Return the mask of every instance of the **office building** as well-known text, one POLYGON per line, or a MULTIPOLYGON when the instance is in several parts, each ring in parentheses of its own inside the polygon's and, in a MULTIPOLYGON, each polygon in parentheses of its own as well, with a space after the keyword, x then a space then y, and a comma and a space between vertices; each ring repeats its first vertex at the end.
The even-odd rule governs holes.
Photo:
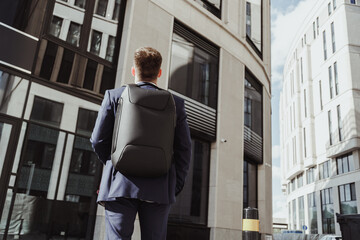
MULTIPOLYGON (((158 85, 184 98, 192 137, 192 160, 186 186, 171 209, 168 227, 168 239, 242 239, 242 212, 245 207, 258 207, 262 239, 268 239, 272 233, 270 86, 270 2, 257 0, 241 1, 213 0, 6 0, 0 2, 0 215, 0 239, 49 239, 104 239, 104 209, 96 204, 97 192, 103 168, 92 151, 89 139, 105 90, 132 82, 131 68, 134 50, 143 46, 151 46, 159 50, 163 57, 163 73, 158 85)), ((133 239, 140 239, 137 220, 133 239)))
POLYGON ((341 235, 340 227, 336 220, 336 213, 347 214, 358 214, 360 209, 360 144, 359 140, 360 134, 360 101, 358 96, 360 92, 359 78, 360 52, 360 1, 345 0, 322 0, 317 2, 307 16, 293 43, 284 66, 284 80, 280 103, 281 123, 281 159, 283 182, 283 189, 287 197, 288 219, 289 229, 298 230, 306 229, 306 233, 317 234, 332 234, 341 235))

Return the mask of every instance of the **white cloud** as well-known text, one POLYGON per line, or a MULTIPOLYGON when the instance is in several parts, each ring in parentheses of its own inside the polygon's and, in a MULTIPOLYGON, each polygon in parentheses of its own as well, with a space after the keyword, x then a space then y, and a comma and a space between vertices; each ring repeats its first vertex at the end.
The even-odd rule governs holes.
POLYGON ((311 9, 314 5, 314 0, 302 0, 295 6, 289 6, 287 11, 284 13, 276 9, 272 9, 272 14, 271 35, 272 42, 271 46, 272 50, 272 82, 274 83, 282 81, 282 74, 283 64, 284 64, 292 43, 294 39, 306 16, 306 13, 310 12, 311 9))

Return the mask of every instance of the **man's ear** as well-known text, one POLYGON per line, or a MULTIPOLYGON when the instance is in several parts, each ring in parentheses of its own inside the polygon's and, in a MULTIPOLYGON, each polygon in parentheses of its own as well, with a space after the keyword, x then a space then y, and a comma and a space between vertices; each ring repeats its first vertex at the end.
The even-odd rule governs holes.
POLYGON ((131 72, 134 77, 135 77, 135 70, 134 65, 131 69, 131 72))
POLYGON ((159 69, 159 72, 157 77, 160 78, 162 74, 162 69, 159 69))

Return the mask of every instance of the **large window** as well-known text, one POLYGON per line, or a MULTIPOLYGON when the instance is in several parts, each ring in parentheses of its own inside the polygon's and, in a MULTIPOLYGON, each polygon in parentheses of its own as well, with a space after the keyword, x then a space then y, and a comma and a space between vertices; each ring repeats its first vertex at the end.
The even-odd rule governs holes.
POLYGON ((247 156, 260 165, 263 161, 262 158, 262 134, 263 130, 262 123, 262 86, 255 77, 248 69, 245 73, 244 88, 244 151, 247 156))
POLYGON ((340 206, 340 213, 343 214, 357 214, 357 205, 356 196, 355 183, 351 183, 349 184, 341 185, 337 188, 339 188, 340 206))
POLYGON ((326 188, 328 189, 321 190, 321 200, 322 214, 322 218, 323 234, 334 234, 335 232, 334 213, 333 199, 332 192, 333 194, 332 188, 326 188))
POLYGON ((246 2, 246 32, 247 40, 257 53, 261 56, 262 50, 262 1, 260 0, 249 0, 247 1, 246 2))
POLYGON ((352 154, 349 154, 339 157, 338 156, 336 160, 337 164, 337 174, 341 174, 349 172, 355 170, 353 156, 352 154))
POLYGON ((339 86, 338 77, 337 62, 335 62, 334 65, 334 71, 335 87, 335 94, 338 95, 339 93, 339 86))
POLYGON ((104 93, 106 89, 114 87, 118 54, 122 29, 122 22, 125 10, 125 1, 121 0, 89 0, 63 1, 57 0, 50 3, 50 9, 54 9, 50 13, 50 22, 46 27, 45 34, 42 39, 39 51, 35 75, 48 80, 86 89, 96 93, 104 93))
POLYGON ((81 202, 89 207, 92 195, 92 190, 99 186, 94 186, 97 180, 95 174, 100 172, 96 169, 100 168, 99 163, 100 163, 95 153, 92 148, 89 140, 96 121, 97 112, 79 108, 76 132, 84 136, 76 136, 74 143, 71 159, 67 184, 65 192, 65 200, 72 202, 81 202))
POLYGON ((338 125, 338 129, 339 141, 342 141, 343 139, 343 129, 341 116, 341 112, 340 105, 338 105, 337 108, 337 115, 338 125))
POLYGON ((332 66, 329 66, 328 70, 329 82, 329 83, 330 99, 332 99, 334 95, 333 79, 332 78, 332 66))
POLYGON ((315 192, 314 192, 307 195, 308 199, 308 219, 310 231, 311 234, 318 234, 317 215, 316 201, 316 197, 315 192))
POLYGON ((206 225, 207 221, 207 215, 208 191, 209 185, 208 181, 209 173, 210 149, 210 143, 196 139, 192 139, 192 154, 191 163, 186 183, 183 190, 177 197, 176 203, 171 208, 169 218, 169 222, 177 222, 199 224, 206 225))
POLYGON ((173 36, 171 58, 170 77, 169 88, 181 94, 199 102, 215 109, 217 108, 217 97, 218 75, 218 60, 219 62, 218 48, 193 33, 180 24, 175 24, 173 36))
POLYGON ((297 188, 298 188, 302 187, 304 183, 303 184, 304 180, 304 177, 303 179, 304 174, 302 173, 298 175, 297 178, 297 188))

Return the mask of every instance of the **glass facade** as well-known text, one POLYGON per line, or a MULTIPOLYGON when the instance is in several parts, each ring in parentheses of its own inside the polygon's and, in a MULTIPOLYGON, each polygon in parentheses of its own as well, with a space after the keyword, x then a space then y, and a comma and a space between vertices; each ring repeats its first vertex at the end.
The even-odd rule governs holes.
POLYGON ((297 220, 297 214, 296 199, 293 199, 292 202, 292 208, 293 212, 292 217, 292 228, 293 230, 297 230, 298 229, 297 220))
POLYGON ((356 196, 355 183, 351 183, 349 184, 341 185, 337 188, 339 188, 340 210, 340 213, 343 214, 357 214, 357 207, 356 196))
POLYGON ((298 202, 299 216, 299 221, 300 227, 302 230, 302 228, 305 224, 305 211, 304 200, 304 196, 302 196, 298 198, 298 202))
POLYGON ((334 212, 333 195, 333 193, 332 188, 326 188, 328 189, 321 190, 321 201, 322 215, 322 219, 323 233, 326 234, 334 234, 335 232, 334 212))
POLYGON ((46 26, 47 32, 40 40, 42 46, 39 51, 35 75, 51 81, 87 89, 95 93, 103 94, 105 90, 114 87, 118 54, 117 53, 119 49, 122 25, 125 9, 125 1, 116 0, 112 1, 102 0, 91 0, 91 1, 79 0, 66 2, 57 0, 50 4, 51 14, 51 22, 46 26))

